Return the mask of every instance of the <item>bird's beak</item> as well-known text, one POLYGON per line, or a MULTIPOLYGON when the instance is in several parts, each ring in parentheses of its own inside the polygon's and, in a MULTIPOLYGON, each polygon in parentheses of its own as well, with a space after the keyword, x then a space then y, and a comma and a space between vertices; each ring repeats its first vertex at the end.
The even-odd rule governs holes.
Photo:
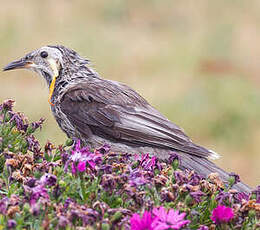
POLYGON ((2 69, 4 70, 2 71, 5 71, 17 69, 29 68, 33 66, 34 64, 33 62, 25 60, 23 57, 22 59, 14 61, 10 63, 2 69))

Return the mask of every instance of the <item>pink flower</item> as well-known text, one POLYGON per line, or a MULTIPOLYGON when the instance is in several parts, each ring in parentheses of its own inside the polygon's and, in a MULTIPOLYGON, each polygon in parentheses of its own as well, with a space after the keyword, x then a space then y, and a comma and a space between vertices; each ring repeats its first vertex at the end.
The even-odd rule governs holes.
POLYGON ((156 167, 157 163, 157 157, 155 156, 150 157, 149 154, 142 154, 141 156, 137 154, 134 156, 136 161, 139 161, 140 165, 144 168, 142 169, 148 170, 152 170, 156 167))
POLYGON ((71 167, 72 174, 77 174, 77 172, 84 172, 86 169, 87 165, 91 167, 90 168, 94 170, 97 162, 98 164, 101 160, 101 158, 102 154, 89 152, 91 151, 86 147, 81 148, 80 145, 80 140, 78 140, 74 148, 75 149, 71 151, 70 161, 72 162, 71 167))
POLYGON ((31 206, 35 205, 39 199, 39 198, 43 198, 41 199, 48 201, 49 199, 48 190, 44 187, 45 186, 41 184, 35 187, 31 188, 28 186, 25 187, 25 191, 26 190, 32 194, 30 194, 30 198, 29 202, 31 206))
POLYGON ((154 219, 151 212, 145 211, 142 217, 141 217, 136 213, 134 213, 130 220, 131 226, 131 230, 153 230, 152 225, 152 223, 154 219))
POLYGON ((174 229, 179 229, 185 225, 190 223, 190 221, 188 220, 184 220, 186 213, 179 213, 179 211, 178 210, 170 209, 167 213, 167 210, 163 207, 159 207, 161 208, 155 208, 153 209, 153 213, 156 217, 157 218, 153 221, 152 226, 154 230, 162 230, 171 228, 174 229))
POLYGON ((72 163, 71 166, 71 171, 74 176, 77 172, 77 171, 76 167, 74 163, 72 163))
POLYGON ((84 172, 86 169, 86 162, 82 161, 78 163, 77 168, 79 172, 84 172))
POLYGON ((222 223, 226 223, 230 221, 234 216, 234 214, 232 208, 224 206, 219 205, 219 206, 214 209, 212 213, 211 220, 215 223, 217 224, 222 223))

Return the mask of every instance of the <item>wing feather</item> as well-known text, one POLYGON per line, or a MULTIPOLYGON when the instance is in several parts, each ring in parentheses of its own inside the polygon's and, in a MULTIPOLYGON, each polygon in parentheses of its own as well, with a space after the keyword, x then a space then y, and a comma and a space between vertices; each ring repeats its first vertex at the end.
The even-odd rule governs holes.
POLYGON ((210 151, 193 143, 181 128, 171 122, 151 106, 137 93, 128 87, 120 83, 106 80, 99 79, 90 83, 81 83, 68 90, 63 96, 61 100, 61 110, 68 118, 71 123, 83 134, 85 129, 90 130, 97 135, 101 133, 108 135, 117 142, 126 141, 142 145, 146 145, 171 149, 178 150, 198 156, 205 157, 211 155, 210 151))

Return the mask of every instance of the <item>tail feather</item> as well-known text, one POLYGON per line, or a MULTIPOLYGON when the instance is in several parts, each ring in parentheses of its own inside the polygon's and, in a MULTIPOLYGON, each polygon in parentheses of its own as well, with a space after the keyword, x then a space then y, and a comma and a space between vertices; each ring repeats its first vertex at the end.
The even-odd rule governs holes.
MULTIPOLYGON (((205 158, 190 155, 186 154, 181 154, 180 152, 181 157, 180 162, 180 168, 182 169, 186 169, 193 170, 197 173, 203 177, 207 178, 207 176, 211 173, 218 173, 221 179, 222 179, 225 184, 228 183, 229 174, 217 166, 212 162, 209 160, 205 158)), ((252 189, 247 185, 241 182, 239 182, 232 187, 240 192, 243 192, 247 194, 249 194, 252 189)))

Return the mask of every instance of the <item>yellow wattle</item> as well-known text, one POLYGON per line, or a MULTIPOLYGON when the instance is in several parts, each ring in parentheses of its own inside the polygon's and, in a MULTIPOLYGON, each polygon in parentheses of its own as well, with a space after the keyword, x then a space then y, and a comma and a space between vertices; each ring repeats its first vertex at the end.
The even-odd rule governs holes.
POLYGON ((49 97, 48 101, 50 105, 54 106, 54 105, 51 101, 52 95, 53 93, 56 80, 56 77, 54 76, 50 85, 49 92, 49 97))

